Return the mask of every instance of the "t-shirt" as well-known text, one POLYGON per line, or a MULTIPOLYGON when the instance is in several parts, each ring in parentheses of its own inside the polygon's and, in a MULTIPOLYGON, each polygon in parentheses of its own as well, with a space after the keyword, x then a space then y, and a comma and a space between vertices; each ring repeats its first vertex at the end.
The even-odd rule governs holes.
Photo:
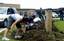
POLYGON ((35 17, 33 21, 36 22, 41 21, 42 20, 38 17, 36 17, 36 19, 35 17))
POLYGON ((12 14, 11 17, 15 20, 19 19, 23 19, 23 15, 16 14, 12 14))

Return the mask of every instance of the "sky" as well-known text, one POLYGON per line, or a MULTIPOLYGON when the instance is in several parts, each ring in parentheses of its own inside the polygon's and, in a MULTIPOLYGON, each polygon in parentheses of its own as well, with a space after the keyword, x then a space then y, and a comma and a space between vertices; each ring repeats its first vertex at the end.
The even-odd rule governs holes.
POLYGON ((21 6, 21 8, 30 8, 35 9, 44 8, 42 9, 49 8, 57 8, 64 7, 64 0, 0 0, 1 3, 14 4, 20 4, 21 6))

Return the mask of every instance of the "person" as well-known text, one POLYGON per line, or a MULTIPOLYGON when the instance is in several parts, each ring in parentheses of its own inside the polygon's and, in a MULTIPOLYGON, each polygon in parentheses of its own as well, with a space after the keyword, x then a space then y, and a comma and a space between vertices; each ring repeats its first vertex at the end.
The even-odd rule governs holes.
MULTIPOLYGON (((19 14, 12 14, 13 15, 10 15, 12 21, 13 19, 13 24, 11 26, 11 30, 15 24, 16 24, 16 25, 18 29, 17 30, 17 34, 20 28, 20 26, 18 22, 23 19, 24 16, 19 14)), ((3 35, 2 40, 9 40, 11 39, 7 38, 7 34, 10 29, 8 28, 10 27, 6 28, 6 29, 4 33, 4 37, 3 35)))
POLYGON ((41 7, 40 10, 36 10, 37 13, 39 17, 43 22, 45 18, 44 17, 45 13, 43 9, 41 7))
POLYGON ((64 21, 63 20, 64 14, 64 8, 63 8, 59 10, 60 16, 60 20, 64 21))
MULTIPOLYGON (((27 20, 23 17, 27 17, 26 13, 25 15, 24 13, 23 16, 21 14, 19 18, 14 19, 14 16, 10 16, 15 20, 13 23, 11 27, 11 30, 16 24, 17 30, 14 38, 19 38, 23 37, 19 35, 19 31, 21 30, 21 23, 23 23, 27 20)), ((22 28, 23 33, 25 33, 26 29, 24 28, 22 28)), ((16 15, 16 17, 17 17, 17 16, 16 15)))

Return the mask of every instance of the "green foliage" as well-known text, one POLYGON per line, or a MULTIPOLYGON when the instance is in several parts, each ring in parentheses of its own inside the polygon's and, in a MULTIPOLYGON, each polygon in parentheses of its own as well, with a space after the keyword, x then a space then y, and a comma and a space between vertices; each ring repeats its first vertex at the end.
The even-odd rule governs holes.
POLYGON ((64 21, 62 21, 58 20, 54 22, 54 24, 58 30, 64 32, 64 21))

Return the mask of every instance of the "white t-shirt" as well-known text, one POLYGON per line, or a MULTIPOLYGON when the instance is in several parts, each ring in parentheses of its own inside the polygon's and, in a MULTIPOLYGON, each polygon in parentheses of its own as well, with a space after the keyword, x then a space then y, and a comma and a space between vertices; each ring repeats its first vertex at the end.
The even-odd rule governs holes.
POLYGON ((33 21, 36 22, 41 21, 42 20, 38 17, 36 17, 36 19, 35 17, 33 21))
POLYGON ((23 15, 16 14, 12 14, 11 17, 15 20, 19 19, 23 19, 23 15))

